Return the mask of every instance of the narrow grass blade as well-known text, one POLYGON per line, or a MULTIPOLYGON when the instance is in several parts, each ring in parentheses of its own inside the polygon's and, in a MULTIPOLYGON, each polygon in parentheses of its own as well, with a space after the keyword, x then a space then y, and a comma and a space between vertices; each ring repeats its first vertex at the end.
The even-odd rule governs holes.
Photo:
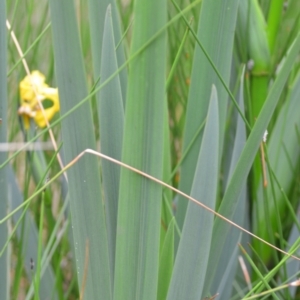
MULTIPOLYGON (((73 235, 74 239, 76 264, 81 294, 84 299, 97 299, 100 294, 103 299, 111 299, 111 286, 109 268, 108 246, 104 210, 101 198, 100 177, 97 158, 90 156, 85 156, 68 171, 68 176, 73 235)), ((57 80, 60 97, 61 110, 63 114, 67 112, 87 96, 87 90, 85 74, 75 15, 74 4, 72 0, 61 1, 57 0, 50 0, 50 8, 57 80)), ((90 103, 87 102, 62 122, 63 147, 66 162, 70 161, 86 148, 96 148, 90 103)))
MULTIPOLYGON (((89 0, 89 13, 91 29, 91 37, 92 51, 94 71, 94 77, 95 81, 99 78, 100 74, 99 66, 101 65, 101 53, 103 49, 103 41, 105 13, 108 5, 111 5, 111 9, 112 19, 115 41, 115 46, 120 42, 122 37, 120 23, 120 19, 118 9, 115 0, 89 0)), ((127 89, 127 70, 125 69, 119 73, 119 75, 121 86, 123 103, 125 104, 127 89)), ((122 66, 125 62, 125 56, 123 44, 122 42, 116 51, 118 67, 122 66)))
MULTIPOLYGON (((172 180, 171 175, 171 157, 170 148, 171 150, 170 141, 169 118, 167 103, 165 100, 164 105, 164 144, 163 167, 163 181, 168 183, 172 180)), ((173 218, 172 203, 173 199, 172 198, 172 191, 168 189, 163 189, 163 196, 161 216, 161 221, 162 227, 161 225, 160 242, 160 254, 164 244, 164 240, 168 229, 169 224, 173 218)))
MULTIPOLYGON (((299 274, 298 274, 300 267, 300 262, 291 260, 287 265, 287 277, 290 279, 294 280, 299 277, 299 274)), ((289 245, 293 245, 299 237, 300 236, 300 232, 298 226, 295 224, 292 228, 289 238, 288 243, 289 245)), ((294 297, 296 296, 297 287, 295 286, 290 286, 289 289, 290 294, 294 297)), ((298 221, 298 225, 300 222, 300 208, 298 205, 298 215, 297 213, 298 221)), ((299 257, 300 255, 300 251, 298 249, 297 253, 299 257)))
MULTIPOLYGON (((208 270, 205 283, 205 294, 214 294, 219 292, 222 298, 225 299, 223 294, 229 295, 232 288, 231 284, 222 287, 230 291, 221 291, 219 288, 221 282, 224 281, 225 272, 233 274, 228 268, 231 260, 237 260, 237 244, 241 237, 241 233, 236 227, 232 227, 226 238, 226 243, 222 250, 220 261, 219 261, 216 273, 212 277, 210 271, 212 265, 214 265, 215 257, 213 256, 214 252, 212 250, 210 257, 209 256, 208 270), (231 256, 235 253, 235 259, 231 256)), ((234 170, 246 142, 246 130, 245 125, 241 117, 236 110, 237 122, 235 135, 227 183, 229 183, 234 170)), ((244 228, 246 216, 246 185, 244 185, 242 192, 239 198, 236 210, 233 217, 232 221, 244 228)), ((238 99, 238 103, 244 115, 244 91, 243 87, 244 83, 244 71, 241 76, 239 94, 238 99)), ((213 235, 212 242, 213 243, 217 244, 220 236, 213 235)), ((232 263, 231 267, 236 269, 236 264, 232 263)))
MULTIPOLYGON (((7 98, 7 79, 6 75, 7 65, 7 45, 6 22, 6 1, 1 1, 0 4, 0 143, 7 143, 7 116, 8 112, 7 107, 8 103, 7 98)), ((0 299, 9 299, 10 274, 9 269, 10 261, 10 253, 8 248, 0 258, 0 299)), ((0 189, 1 193, 0 210, 0 219, 4 218, 7 212, 8 200, 8 188, 7 166, 0 169, 0 189)), ((0 248, 1 250, 8 237, 8 222, 5 222, 0 228, 0 248)), ((0 152, 0 164, 7 160, 7 152, 0 152)))
MULTIPOLYGON (((294 62, 300 50, 300 36, 299 34, 287 56, 285 62, 280 71, 271 89, 259 116, 251 132, 237 164, 226 191, 218 212, 227 218, 231 219, 236 209, 237 202, 240 196, 256 154, 262 139, 264 133, 268 125, 273 114, 286 81, 288 77, 294 62)), ((214 265, 210 267, 211 277, 214 277, 216 269, 226 238, 230 225, 225 223, 218 218, 216 218, 214 228, 214 235, 221 237, 217 240, 213 241, 212 246, 212 251, 211 255, 215 258, 214 265)))
MULTIPOLYGON (((121 161, 124 120, 124 113, 121 88, 118 74, 106 85, 99 91, 97 100, 98 106, 98 111, 100 130, 100 145, 102 153, 121 161)), ((106 212, 106 217, 108 236, 110 263, 111 273, 113 279, 114 267, 117 218, 120 174, 120 167, 102 159, 102 176, 104 195, 104 200, 106 212)), ((101 64, 101 83, 105 82, 118 68, 115 49, 115 45, 111 9, 110 4, 106 11, 103 39, 103 44, 101 64)))
MULTIPOLYGON (((171 300, 182 299, 200 299, 204 285, 205 273, 207 267, 210 249, 214 219, 213 215, 194 203, 189 202, 185 221, 176 257, 174 268, 167 299, 171 300)), ((206 125, 204 131, 203 138, 195 173, 191 194, 193 198, 198 199, 204 204, 213 209, 215 208, 218 178, 219 136, 219 124, 218 101, 216 88, 213 85, 206 125)))
POLYGON ((39 229, 38 240, 38 249, 37 254, 36 269, 34 279, 34 289, 35 293, 34 294, 34 298, 35 300, 39 300, 40 285, 41 275, 41 265, 42 249, 43 229, 44 218, 45 208, 44 196, 44 192, 43 191, 42 195, 40 211, 39 229))
POLYGON ((160 256, 159 265, 158 288, 157 299, 160 300, 165 300, 168 292, 169 285, 172 275, 174 260, 174 226, 175 220, 174 218, 170 221, 168 229, 166 233, 162 249, 160 256))
MULTIPOLYGON (((160 186, 127 170, 123 169, 121 171, 118 214, 118 221, 114 295, 114 299, 126 300, 139 299, 155 299, 157 295, 159 252, 159 243, 161 202, 162 190, 160 186)), ((130 71, 126 104, 122 161, 158 178, 162 178, 163 166, 163 151, 164 143, 163 139, 166 59, 166 35, 164 32, 156 39, 141 53, 135 59, 129 66, 130 71)), ((158 0, 136 0, 134 8, 135 19, 132 40, 131 53, 134 53, 160 29, 166 24, 166 2, 158 0)))
MULTIPOLYGON (((224 80, 228 84, 230 76, 234 32, 239 1, 233 0, 216 0, 218 1, 203 0, 198 28, 198 37, 214 62, 224 80)), ((188 146, 206 117, 208 107, 212 83, 217 87, 220 110, 220 145, 222 146, 225 122, 228 95, 204 54, 200 48, 196 46, 194 58, 186 117, 186 121, 184 133, 183 150, 188 146)), ((181 170, 179 189, 189 195, 192 183, 194 178, 195 166, 199 152, 202 134, 200 134, 183 163, 181 170)), ((187 205, 187 201, 179 196, 176 218, 181 229, 183 224, 187 205)))

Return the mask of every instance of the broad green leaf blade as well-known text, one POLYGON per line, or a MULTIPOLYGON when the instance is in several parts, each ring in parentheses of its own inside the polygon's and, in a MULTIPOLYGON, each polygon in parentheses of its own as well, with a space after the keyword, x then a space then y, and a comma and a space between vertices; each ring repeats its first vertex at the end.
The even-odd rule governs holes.
MULTIPOLYGON (((6 22, 6 1, 1 1, 0 4, 0 143, 7 143, 7 116, 8 112, 7 107, 7 77, 6 73, 7 67, 7 45, 6 22)), ((9 299, 10 271, 9 269, 10 252, 8 248, 0 258, 0 299, 9 299)), ((7 166, 0 169, 0 189, 1 193, 0 210, 0 219, 2 219, 6 216, 8 203, 8 192, 7 185, 8 187, 7 166)), ((5 222, 0 228, 0 248, 1 250, 8 237, 8 222, 5 222)), ((7 160, 7 152, 0 152, 0 164, 7 160)))
MULTIPOLYGON (((106 85, 99 91, 97 100, 98 106, 98 111, 100 130, 100 147, 102 153, 121 161, 124 120, 124 113, 119 75, 117 75, 106 85)), ((117 222, 118 200, 119 193, 120 167, 105 160, 102 160, 102 176, 104 195, 104 200, 106 212, 106 217, 108 236, 110 263, 111 272, 113 281, 115 253, 116 230, 117 222)), ((116 57, 114 36, 112 23, 111 6, 109 6, 106 13, 103 40, 103 44, 101 64, 101 83, 107 80, 118 68, 116 57)))
MULTIPOLYGON (((268 201, 268 206, 271 226, 276 230, 276 218, 277 210, 282 219, 287 217, 287 206, 281 190, 281 187, 285 193, 288 193, 293 184, 295 184, 295 172, 300 160, 300 152, 299 141, 297 137, 297 132, 300 128, 300 105, 299 101, 300 93, 300 74, 291 87, 290 97, 283 106, 278 116, 274 127, 267 142, 267 151, 270 164, 281 186, 274 184, 273 191, 269 183, 267 190, 267 198, 264 199, 262 186, 258 186, 257 197, 258 201, 254 203, 254 233, 258 235, 270 242, 268 231, 264 225, 266 212, 264 201, 268 201), (276 207, 273 200, 276 199, 276 207)), ((264 258, 270 257, 270 253, 271 249, 265 245, 254 243, 255 247, 259 254, 264 258)))
MULTIPOLYGON (((227 84, 229 83, 233 45, 234 32, 239 1, 235 0, 203 0, 198 28, 198 37, 218 69, 221 75, 227 84)), ((196 46, 193 65, 186 117, 186 121, 184 133, 183 152, 191 142, 199 128, 205 119, 209 102, 212 83, 216 86, 218 92, 220 119, 220 146, 222 146, 223 140, 228 95, 204 54, 200 48, 196 46)), ((181 169, 179 189, 189 195, 191 187, 193 181, 196 164, 202 138, 202 134, 200 134, 183 163, 181 169)), ((176 217, 179 227, 182 228, 185 216, 187 201, 179 196, 179 200, 176 217)))
MULTIPOLYGON (((86 155, 67 172, 68 176, 70 199, 70 206, 75 249, 76 264, 80 288, 84 284, 85 288, 84 299, 97 299, 100 294, 103 299, 111 299, 111 286, 109 268, 108 246, 104 210, 101 198, 100 177, 97 157, 86 155)), ((72 0, 61 1, 50 0, 50 7, 57 80, 60 95, 61 113, 64 114, 80 101, 87 96, 87 88, 82 56, 76 22, 74 4, 72 0)), ((66 162, 70 161, 86 148, 96 149, 90 104, 87 102, 61 123, 65 158, 66 162)))
POLYGON ((166 233, 162 249, 160 256, 159 265, 158 288, 157 299, 160 300, 165 300, 167 295, 168 289, 172 274, 174 261, 174 226, 175 220, 173 216, 173 218, 169 224, 168 229, 166 233))
MULTIPOLYGON (((99 67, 101 63, 101 53, 103 49, 103 42, 104 27, 105 13, 108 5, 111 5, 113 27, 116 46, 120 42, 122 38, 120 22, 119 14, 117 6, 115 0, 88 0, 89 8, 89 14, 90 22, 92 51, 94 72, 94 80, 97 81, 100 75, 100 71, 99 67)), ((126 94, 127 90, 127 70, 125 69, 120 72, 119 76, 121 85, 122 95, 123 102, 125 107, 126 94)), ((122 66, 125 62, 125 57, 123 43, 116 50, 118 66, 122 66)))
MULTIPOLYGON (((272 87, 252 130, 240 157, 223 198, 219 211, 224 217, 231 219, 236 209, 237 202, 242 191, 259 146, 262 141, 263 135, 269 123, 279 99, 281 93, 300 49, 300 34, 298 36, 289 52, 283 65, 272 87)), ((211 254, 214 258, 214 264, 210 266, 209 272, 210 272, 209 276, 213 279, 226 238, 230 225, 218 218, 216 218, 214 228, 214 236, 219 236, 220 238, 212 242, 212 250, 211 254)))
MULTIPOLYGON (((155 299, 157 296, 160 220, 162 188, 156 184, 126 169, 122 169, 120 183, 116 256, 114 298, 122 300, 142 299, 155 299)), ((125 116, 122 161, 158 178, 162 178, 163 164, 163 150, 164 144, 163 137, 166 63, 166 34, 162 33, 140 54, 135 58, 129 66, 130 71, 125 116)), ((135 19, 132 40, 131 53, 134 53, 158 31, 166 22, 166 2, 158 0, 136 0, 134 8, 135 19)))
MULTIPOLYGON (((189 202, 187 212, 177 253, 174 268, 167 299, 171 300, 182 299, 200 299, 204 285, 205 273, 208 262, 213 227, 214 215, 193 202, 189 202)), ((218 102, 217 91, 213 85, 207 119, 193 183, 191 196, 211 208, 215 210, 216 193, 217 193, 219 157, 219 123, 218 102)))
MULTIPOLYGON (((210 273, 207 274, 205 281, 205 291, 204 295, 220 293, 221 299, 226 299, 223 295, 231 295, 232 284, 226 284, 225 275, 226 272, 234 278, 234 274, 236 269, 236 264, 233 263, 234 260, 237 261, 237 245, 242 236, 241 231, 234 227, 231 227, 226 238, 226 244, 223 248, 217 270, 213 277, 209 277, 210 273), (220 286, 225 289, 224 291, 220 289, 220 286), (235 269, 230 271, 230 267, 235 269), (235 257, 233 257, 233 253, 235 253, 235 257), (231 266, 228 263, 231 262, 231 266)), ((237 118, 236 127, 231 160, 227 181, 225 182, 229 183, 234 170, 246 142, 246 129, 243 120, 238 112, 236 111, 237 118)), ((239 198, 236 210, 233 217, 233 221, 239 225, 244 227, 246 218, 246 185, 245 185, 239 198)), ((244 114, 244 91, 243 87, 244 83, 244 70, 241 76, 239 94, 238 99, 238 103, 243 114, 244 114)), ((210 269, 210 265, 213 265, 215 258, 212 251, 210 257, 209 256, 208 270, 210 269)), ((219 236, 213 235, 212 239, 212 243, 217 243, 219 236)))

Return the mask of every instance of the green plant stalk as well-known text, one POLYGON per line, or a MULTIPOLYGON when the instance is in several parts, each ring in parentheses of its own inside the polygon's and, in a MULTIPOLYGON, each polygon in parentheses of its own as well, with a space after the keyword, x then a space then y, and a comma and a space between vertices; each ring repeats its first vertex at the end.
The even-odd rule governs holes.
MULTIPOLYGON (((268 95, 268 90, 269 78, 267 75, 263 75, 259 76, 252 74, 250 82, 251 104, 251 111, 253 119, 250 121, 253 127, 254 124, 268 95)), ((257 190, 260 183, 259 181, 262 180, 262 169, 261 154, 259 151, 254 161, 252 172, 253 179, 252 180, 252 192, 254 192, 253 197, 254 201, 256 199, 255 194, 257 190)), ((261 70, 262 74, 265 71, 261 70)))
MULTIPOLYGON (((299 248, 300 242, 300 237, 299 237, 292 246, 289 251, 289 255, 284 256, 280 262, 264 277, 267 282, 268 282, 272 279, 282 266, 286 263, 289 258, 290 260, 290 255, 294 254, 299 248)), ((252 292, 256 292, 258 293, 262 291, 264 286, 264 285, 262 281, 260 281, 253 287, 252 292)), ((249 296, 251 291, 249 293, 245 295, 246 297, 249 296)))
POLYGON ((252 106, 251 108, 252 110, 253 120, 251 120, 252 127, 255 122, 268 95, 269 81, 268 71, 264 69, 259 70, 262 75, 260 75, 256 74, 258 73, 252 74, 250 81, 250 89, 252 106))
MULTIPOLYGON (((289 94, 272 128, 272 134, 267 143, 265 151, 265 157, 268 168, 268 181, 267 196, 263 198, 262 188, 257 190, 258 197, 258 201, 255 205, 255 210, 257 218, 254 225, 254 231, 260 236, 265 239, 271 241, 271 237, 266 229, 265 216, 266 211, 264 206, 268 200, 269 216, 269 223, 273 231, 277 231, 281 237, 281 225, 288 216, 291 217, 296 224, 296 217, 292 206, 285 193, 289 193, 295 179, 295 171, 295 166, 299 164, 299 150, 296 140, 296 133, 295 129, 300 123, 297 111, 299 111, 298 99, 300 94, 299 83, 299 76, 291 85, 289 94), (288 157, 291 156, 292 162, 288 157), (273 184, 274 180, 276 184, 273 184)), ((260 254, 266 265, 272 259, 271 250, 259 244, 254 241, 254 247, 260 254)))
MULTIPOLYGON (((172 179, 170 178, 171 170, 171 159, 170 148, 171 150, 170 141, 169 118, 168 108, 167 103, 167 99, 164 102, 164 136, 163 159, 163 174, 162 178, 164 182, 170 183, 172 179)), ((161 208, 161 224, 162 224, 160 232, 160 254, 164 244, 164 240, 170 223, 173 218, 173 211, 169 208, 172 207, 173 198, 172 195, 172 191, 170 190, 163 189, 163 198, 161 208)))
POLYGON ((180 159, 172 171, 172 172, 169 179, 168 178, 168 182, 170 182, 177 172, 178 170, 181 166, 184 160, 188 154, 191 148, 197 139, 197 138, 203 130, 206 122, 206 118, 199 127, 196 132, 194 136, 187 147, 186 148, 180 159))
POLYGON ((271 287, 268 283, 268 282, 264 277, 256 266, 254 262, 253 262, 251 258, 246 251, 242 246, 243 245, 239 245, 240 248, 242 252, 245 256, 248 262, 249 262, 256 274, 260 279, 262 283, 265 287, 269 289, 273 297, 273 299, 275 299, 279 300, 279 299, 273 291, 272 293, 272 289, 271 287))
MULTIPOLYGON (((271 195, 272 199, 268 199, 267 191, 266 190, 264 191, 266 202, 270 203, 272 200, 274 204, 274 209, 269 208, 268 206, 267 210, 272 213, 270 217, 271 228, 273 229, 273 232, 277 232, 279 235, 279 242, 280 248, 284 247, 283 241, 284 243, 283 231, 281 221, 281 217, 279 217, 284 215, 285 214, 281 211, 287 212, 284 203, 285 205, 284 201, 277 201, 275 191, 275 181, 277 181, 273 178, 276 177, 275 173, 273 177, 273 171, 269 160, 267 150, 267 148, 264 144, 264 150, 266 161, 267 166, 270 171, 270 174, 269 179, 270 177, 271 195)), ((273 254, 273 257, 276 264, 278 263, 278 256, 275 254, 273 254)), ((271 236, 270 240, 273 244, 275 241, 275 236, 274 238, 271 232, 271 236)), ((266 239, 268 238, 266 235, 266 239)))
POLYGON ((44 216, 44 210, 45 206, 44 199, 44 192, 42 192, 41 208, 40 213, 39 235, 38 242, 38 252, 36 264, 36 272, 34 280, 35 284, 34 283, 35 290, 34 300, 39 300, 40 281, 41 277, 41 266, 42 260, 41 262, 42 252, 43 230, 44 216))
POLYGON ((182 39, 180 46, 176 55, 175 59, 173 63, 167 79, 166 84, 166 90, 168 90, 170 86, 171 80, 172 82, 173 76, 174 74, 180 58, 184 49, 184 47, 186 40, 188 36, 189 30, 189 28, 187 28, 182 39))
POLYGON ((175 218, 173 217, 171 221, 168 225, 169 225, 168 229, 166 233, 163 245, 162 250, 160 254, 159 271, 158 283, 158 287, 157 300, 166 300, 169 285, 172 275, 174 260, 174 230, 175 218))
MULTIPOLYGON (((40 65, 40 57, 38 52, 40 48, 39 47, 40 42, 41 44, 41 40, 39 38, 39 42, 38 44, 37 42, 37 47, 33 48, 32 57, 31 65, 40 65)), ((43 32, 43 28, 45 27, 45 22, 48 21, 48 18, 42 18, 42 20, 38 26, 37 32, 43 32)), ((45 3, 43 9, 43 11, 41 11, 41 15, 42 15, 46 16, 48 11, 48 3, 45 3)), ((50 65, 49 63, 49 66, 51 69, 50 65)))
MULTIPOLYGON (((294 180, 296 177, 290 174, 289 168, 293 169, 293 165, 298 164, 298 155, 292 149, 296 149, 294 143, 296 136, 296 134, 291 135, 295 125, 299 126, 299 118, 297 112, 297 100, 299 96, 300 89, 298 88, 299 78, 294 82, 290 97, 283 108, 286 111, 279 115, 277 119, 278 124, 276 123, 273 129, 272 135, 268 147, 265 147, 265 156, 269 174, 269 186, 267 196, 264 197, 264 204, 267 200, 268 204, 269 216, 268 221, 274 230, 279 231, 281 245, 281 249, 283 246, 282 242, 283 240, 281 223, 288 214, 293 220, 296 225, 297 223, 297 218, 293 208, 285 193, 289 191, 290 187, 289 182, 294 180), (279 149, 284 146, 289 148, 290 153, 284 153, 285 156, 291 155, 293 158, 293 162, 287 163, 282 156, 283 152, 279 149), (275 138, 276 136, 276 141, 274 144, 275 138), (291 166, 285 166, 289 164, 291 166)), ((267 240, 271 241, 270 235, 266 229, 265 224, 266 209, 264 207, 261 203, 257 203, 258 224, 256 226, 261 229, 259 230, 260 236, 267 240)), ((265 259, 270 258, 271 249, 266 248, 262 245, 258 245, 254 240, 254 245, 256 249, 264 249, 260 251, 265 259)), ((255 233, 257 230, 253 229, 255 233)))
MULTIPOLYGON (((257 269, 261 269, 258 271, 261 273, 265 273, 267 274, 269 270, 268 269, 266 265, 265 265, 256 251, 252 245, 253 244, 249 244, 250 250, 252 253, 252 259, 253 261, 256 260, 255 263, 257 269)), ((259 277, 260 275, 255 274, 256 278, 256 280, 252 280, 252 283, 256 283, 259 282, 262 284, 262 288, 265 284, 261 281, 259 277)), ((270 285, 276 285, 276 279, 275 281, 274 277, 269 277, 268 282, 270 282, 270 285)), ((277 263, 278 265, 278 262, 277 263)))
POLYGON ((283 6, 285 1, 283 0, 277 0, 275 1, 271 1, 269 10, 267 23, 267 28, 268 42, 271 55, 273 54, 276 40, 278 33, 279 27, 282 17, 283 6))
POLYGON ((12 287, 11 298, 13 299, 17 299, 19 291, 19 289, 21 285, 21 280, 23 275, 23 271, 24 261, 23 257, 22 257, 18 259, 17 264, 15 269, 14 280, 12 287))
POLYGON ((34 3, 34 2, 35 1, 31 0, 29 2, 28 0, 26 7, 27 13, 27 17, 25 22, 26 24, 23 29, 23 37, 22 35, 23 40, 22 41, 26 48, 28 47, 28 43, 29 41, 32 28, 31 25, 31 21, 33 17, 34 3))
POLYGON ((51 27, 51 23, 48 23, 47 25, 34 41, 26 50, 26 51, 23 52, 23 56, 17 60, 17 61, 10 69, 7 74, 7 77, 9 77, 12 73, 19 65, 22 61, 22 59, 26 57, 30 52, 40 41, 45 34, 51 27))
MULTIPOLYGON (((252 120, 249 120, 253 126, 260 113, 268 95, 269 83, 269 76, 271 60, 270 59, 270 52, 268 42, 267 40, 266 27, 263 15, 259 6, 258 1, 254 0, 249 2, 248 8, 250 11, 250 19, 248 27, 249 37, 248 44, 250 47, 249 57, 254 60, 254 66, 251 73, 250 82, 251 108, 252 120)), ((259 150, 253 162, 252 173, 252 187, 251 185, 252 199, 255 201, 263 201, 263 199, 257 199, 257 192, 259 185, 263 184, 262 167, 261 154, 259 150)), ((265 256, 268 261, 270 259, 265 256)))
MULTIPOLYGON (((265 75, 260 76, 252 75, 250 83, 251 103, 252 104, 251 111, 253 119, 250 121, 253 127, 254 123, 258 116, 265 101, 268 94, 268 88, 269 80, 268 76, 263 76, 265 75)), ((262 153, 258 152, 255 159, 253 164, 252 175, 253 177, 252 182, 253 186, 252 187, 252 191, 254 192, 253 197, 254 201, 256 200, 255 193, 257 190, 259 184, 261 184, 262 176, 262 169, 261 154, 262 153)))

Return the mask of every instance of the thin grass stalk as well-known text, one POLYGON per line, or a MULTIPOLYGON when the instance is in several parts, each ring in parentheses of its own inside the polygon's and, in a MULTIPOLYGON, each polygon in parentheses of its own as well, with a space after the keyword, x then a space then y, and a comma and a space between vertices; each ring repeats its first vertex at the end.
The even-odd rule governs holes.
MULTIPOLYGON (((163 171, 163 176, 162 178, 164 182, 170 183, 172 179, 171 172, 171 157, 170 148, 171 150, 170 141, 169 116, 167 102, 168 101, 164 101, 164 138, 163 171)), ((173 200, 172 191, 168 189, 163 189, 163 197, 161 215, 161 225, 162 223, 160 234, 160 254, 164 243, 165 236, 168 230, 168 226, 173 218, 172 205, 173 200)))
POLYGON ((174 260, 174 226, 175 220, 173 216, 173 218, 169 224, 167 232, 166 232, 164 241, 160 255, 159 268, 158 287, 157 300, 165 300, 167 296, 170 281, 172 276, 174 260))
POLYGON ((36 265, 36 271, 34 279, 34 287, 35 291, 34 298, 35 300, 39 300, 40 298, 39 294, 40 290, 41 272, 41 267, 42 262, 41 257, 42 259, 43 231, 44 222, 45 204, 44 193, 43 191, 42 195, 40 212, 39 227, 38 246, 38 251, 36 265))
POLYGON ((167 188, 202 207, 213 214, 217 217, 242 231, 265 244, 271 247, 281 253, 285 255, 286 258, 292 258, 296 260, 300 261, 300 258, 273 245, 267 242, 246 229, 233 222, 207 206, 203 204, 198 200, 188 195, 156 178, 129 165, 116 160, 109 157, 101 153, 91 149, 85 149, 68 164, 52 178, 33 194, 21 204, 11 212, 4 217, 0 222, 2 224, 12 217, 15 214, 29 203, 47 187, 63 174, 66 171, 72 167, 86 154, 91 154, 104 159, 110 161, 147 178, 152 181, 157 183, 166 188, 167 188))

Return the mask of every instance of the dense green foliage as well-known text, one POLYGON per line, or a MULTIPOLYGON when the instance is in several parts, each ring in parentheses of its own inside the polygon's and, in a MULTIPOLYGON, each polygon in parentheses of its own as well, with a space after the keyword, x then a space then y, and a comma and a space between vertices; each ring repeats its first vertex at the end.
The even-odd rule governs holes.
POLYGON ((0 195, 0 299, 114 299, 118 300, 229 299, 299 299, 300 233, 300 86, 299 63, 300 41, 300 5, 298 0, 195 0, 117 0, 42 0, 9 1, 0 1, 0 195), (45 74, 46 82, 33 83, 29 73, 36 69, 45 74), (50 111, 57 90, 49 87, 59 88, 59 112, 52 118, 50 111), (25 89, 20 94, 19 83, 25 84, 25 89), (29 85, 22 81, 27 74, 29 85))

